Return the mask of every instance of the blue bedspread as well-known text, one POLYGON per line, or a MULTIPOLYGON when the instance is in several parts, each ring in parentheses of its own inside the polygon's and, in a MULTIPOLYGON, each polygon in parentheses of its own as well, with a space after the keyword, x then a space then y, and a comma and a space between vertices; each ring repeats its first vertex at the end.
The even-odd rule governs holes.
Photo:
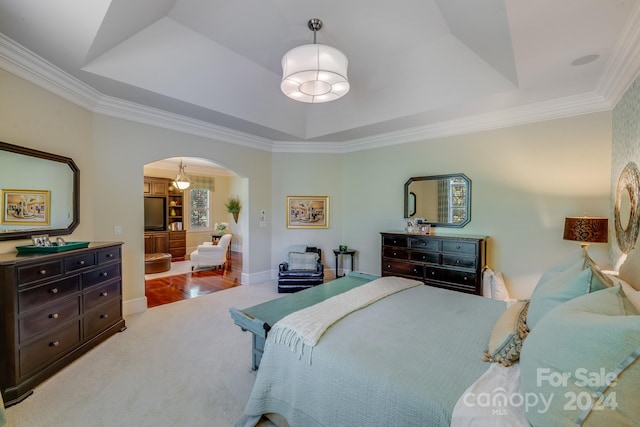
POLYGON ((489 365, 481 360, 494 322, 505 308, 504 302, 426 286, 420 286, 400 292, 347 316, 328 330, 313 351, 311 365, 307 356, 300 358, 286 346, 268 342, 245 413, 251 417, 267 413, 277 413, 284 416, 291 426, 449 426, 454 405, 464 390, 486 371, 489 365))

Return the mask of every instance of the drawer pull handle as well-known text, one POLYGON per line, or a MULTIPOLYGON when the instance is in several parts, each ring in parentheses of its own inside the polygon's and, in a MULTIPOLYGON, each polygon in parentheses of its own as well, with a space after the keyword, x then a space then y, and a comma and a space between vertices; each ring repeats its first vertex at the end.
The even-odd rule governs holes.
POLYGON ((108 318, 108 314, 102 314, 100 317, 103 319, 107 319, 108 318))
POLYGON ((49 316, 52 319, 58 319, 59 315, 58 313, 54 313, 49 316))
POLYGON ((108 258, 113 258, 114 255, 111 253, 110 253, 105 256, 108 258))
POLYGON ((50 293, 55 294, 57 294, 59 292, 58 288, 54 288, 50 290, 50 293))
POLYGON ((433 272, 432 270, 431 275, 434 276, 435 274, 434 270, 433 272))
POLYGON ((414 269, 413 272, 416 273, 418 272, 417 269, 414 269))
POLYGON ((461 247, 459 244, 457 247, 456 245, 456 249, 459 249, 457 250, 461 249, 461 247))
POLYGON ((460 263, 460 260, 456 260, 455 263, 458 264, 460 263))
POLYGON ((78 262, 79 265, 83 265, 86 263, 84 262, 86 261, 82 260, 78 262))
POLYGON ((397 252, 393 252, 393 255, 396 256, 397 256, 397 252))
POLYGON ((387 268, 390 268, 392 266, 388 265, 387 264, 387 268))
POLYGON ((467 279, 469 278, 465 276, 463 279, 465 281, 469 280, 467 279))
POLYGON ((108 292, 101 292, 100 295, 101 297, 105 297, 108 296, 108 292))
POLYGON ((51 347, 55 347, 59 346, 59 341, 55 341, 53 342, 52 342, 48 345, 51 347))
POLYGON ((47 273, 47 270, 43 269, 39 271, 39 274, 44 275, 47 273))
POLYGON ((108 276, 108 272, 101 272, 99 275, 102 277, 106 277, 108 276))

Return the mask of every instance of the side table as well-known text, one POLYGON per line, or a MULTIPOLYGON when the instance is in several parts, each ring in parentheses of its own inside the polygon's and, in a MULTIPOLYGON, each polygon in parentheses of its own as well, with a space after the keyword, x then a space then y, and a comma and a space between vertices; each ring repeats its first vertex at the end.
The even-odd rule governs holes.
POLYGON ((338 249, 333 249, 333 250, 335 257, 336 278, 338 278, 344 276, 344 275, 340 276, 338 273, 339 264, 338 263, 340 254, 341 255, 345 255, 350 256, 351 260, 351 271, 355 270, 354 269, 354 255, 357 251, 353 249, 349 249, 342 251, 338 249))

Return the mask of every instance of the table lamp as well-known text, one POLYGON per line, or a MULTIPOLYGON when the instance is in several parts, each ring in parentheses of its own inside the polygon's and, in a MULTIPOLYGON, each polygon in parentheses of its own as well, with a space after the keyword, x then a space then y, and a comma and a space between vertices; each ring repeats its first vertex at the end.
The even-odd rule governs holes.
POLYGON ((588 217, 586 215, 583 217, 565 217, 564 235, 562 239, 567 240, 579 241, 582 247, 586 249, 590 243, 606 243, 608 240, 608 218, 588 217))

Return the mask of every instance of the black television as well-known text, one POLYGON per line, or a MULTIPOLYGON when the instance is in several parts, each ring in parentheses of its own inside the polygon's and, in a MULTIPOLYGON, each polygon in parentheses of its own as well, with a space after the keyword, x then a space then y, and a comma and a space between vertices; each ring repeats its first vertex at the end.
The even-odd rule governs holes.
POLYGON ((144 197, 144 231, 165 231, 166 227, 166 202, 164 197, 144 197))

